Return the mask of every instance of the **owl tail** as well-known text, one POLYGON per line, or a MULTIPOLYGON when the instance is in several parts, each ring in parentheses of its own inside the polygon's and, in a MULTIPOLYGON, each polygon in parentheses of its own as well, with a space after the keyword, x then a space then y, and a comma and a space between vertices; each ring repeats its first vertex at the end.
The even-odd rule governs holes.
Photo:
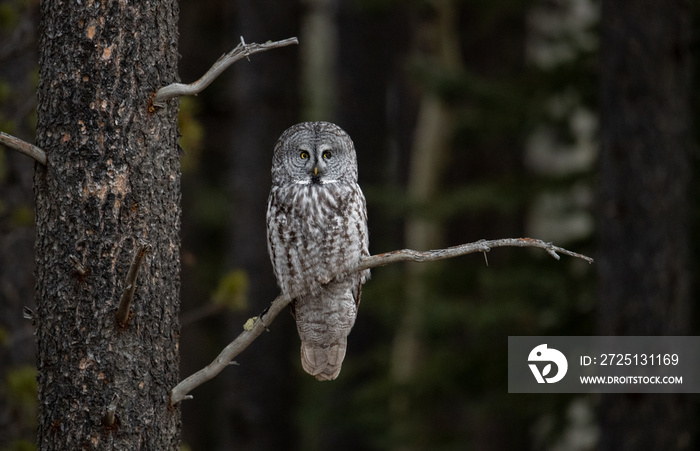
POLYGON ((319 380, 335 380, 341 371, 341 366, 345 356, 347 347, 347 337, 342 337, 329 346, 325 347, 302 341, 301 348, 301 361, 303 369, 309 374, 314 376, 319 380))

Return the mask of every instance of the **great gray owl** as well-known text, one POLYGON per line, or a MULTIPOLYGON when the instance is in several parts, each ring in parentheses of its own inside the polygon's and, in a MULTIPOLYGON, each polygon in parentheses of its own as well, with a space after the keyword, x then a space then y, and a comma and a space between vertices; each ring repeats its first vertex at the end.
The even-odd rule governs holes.
POLYGON ((360 299, 362 285, 369 277, 369 270, 357 272, 334 279, 338 273, 353 266, 364 256, 369 256, 366 206, 364 196, 357 182, 357 163, 354 145, 348 134, 335 124, 324 122, 307 122, 292 126, 281 135, 275 146, 272 164, 272 185, 267 208, 268 249, 277 280, 282 292, 289 295, 293 300, 291 305, 301 343, 301 362, 305 371, 320 380, 333 380, 338 376, 347 349, 347 337, 354 324, 360 299))

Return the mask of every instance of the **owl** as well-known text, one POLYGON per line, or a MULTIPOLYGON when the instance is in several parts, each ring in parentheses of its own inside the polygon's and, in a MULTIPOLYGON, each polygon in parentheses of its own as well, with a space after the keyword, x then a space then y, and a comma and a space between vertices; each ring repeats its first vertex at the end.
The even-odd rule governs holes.
POLYGON ((320 380, 333 380, 339 375, 347 346, 347 338, 355 321, 360 300, 362 284, 369 278, 369 270, 338 276, 343 271, 356 265, 361 258, 369 255, 366 204, 364 196, 357 182, 358 172, 355 148, 349 135, 335 124, 324 122, 306 122, 292 126, 281 135, 274 149, 272 165, 272 185, 266 215, 269 253, 279 288, 292 299, 291 307, 301 342, 301 361, 303 369, 320 380))

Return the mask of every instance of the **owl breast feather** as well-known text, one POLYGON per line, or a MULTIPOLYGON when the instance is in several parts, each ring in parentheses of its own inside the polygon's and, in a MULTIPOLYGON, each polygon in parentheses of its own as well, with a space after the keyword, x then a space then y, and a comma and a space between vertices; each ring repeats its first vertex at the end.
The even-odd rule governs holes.
MULTIPOLYGON (((344 270, 356 264, 362 256, 368 255, 365 201, 359 186, 355 184, 338 182, 330 184, 294 184, 281 187, 273 187, 269 198, 267 216, 268 248, 280 289, 292 297, 311 291, 320 284, 327 283, 344 270)), ((361 284, 368 276, 368 272, 346 276, 361 279, 361 284)))

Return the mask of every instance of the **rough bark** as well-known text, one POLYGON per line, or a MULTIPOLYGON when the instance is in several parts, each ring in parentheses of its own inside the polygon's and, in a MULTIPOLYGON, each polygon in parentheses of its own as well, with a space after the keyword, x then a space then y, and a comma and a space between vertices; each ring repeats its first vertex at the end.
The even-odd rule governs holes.
POLYGON ((36 279, 39 406, 38 449, 176 449, 179 445, 180 410, 169 408, 168 392, 178 382, 180 180, 177 135, 177 101, 169 101, 163 110, 150 108, 150 97, 157 88, 176 81, 178 3, 173 0, 142 2, 42 2, 37 144, 48 153, 48 165, 35 167, 36 225, 36 279), (128 326, 118 326, 114 317, 132 259, 144 241, 153 248, 146 257, 138 278, 128 326), (111 426, 105 416, 111 404, 115 418, 111 426))
MULTIPOLYGON (((599 210, 600 247, 599 270, 599 334, 604 335, 684 335, 689 333, 690 290, 689 249, 689 190, 691 159, 690 99, 691 95, 691 3, 685 0, 658 2, 651 0, 611 0, 603 2, 601 30, 601 142, 599 210)), ((604 395, 601 405, 601 449, 682 449, 690 447, 694 428, 687 395, 604 395)))

